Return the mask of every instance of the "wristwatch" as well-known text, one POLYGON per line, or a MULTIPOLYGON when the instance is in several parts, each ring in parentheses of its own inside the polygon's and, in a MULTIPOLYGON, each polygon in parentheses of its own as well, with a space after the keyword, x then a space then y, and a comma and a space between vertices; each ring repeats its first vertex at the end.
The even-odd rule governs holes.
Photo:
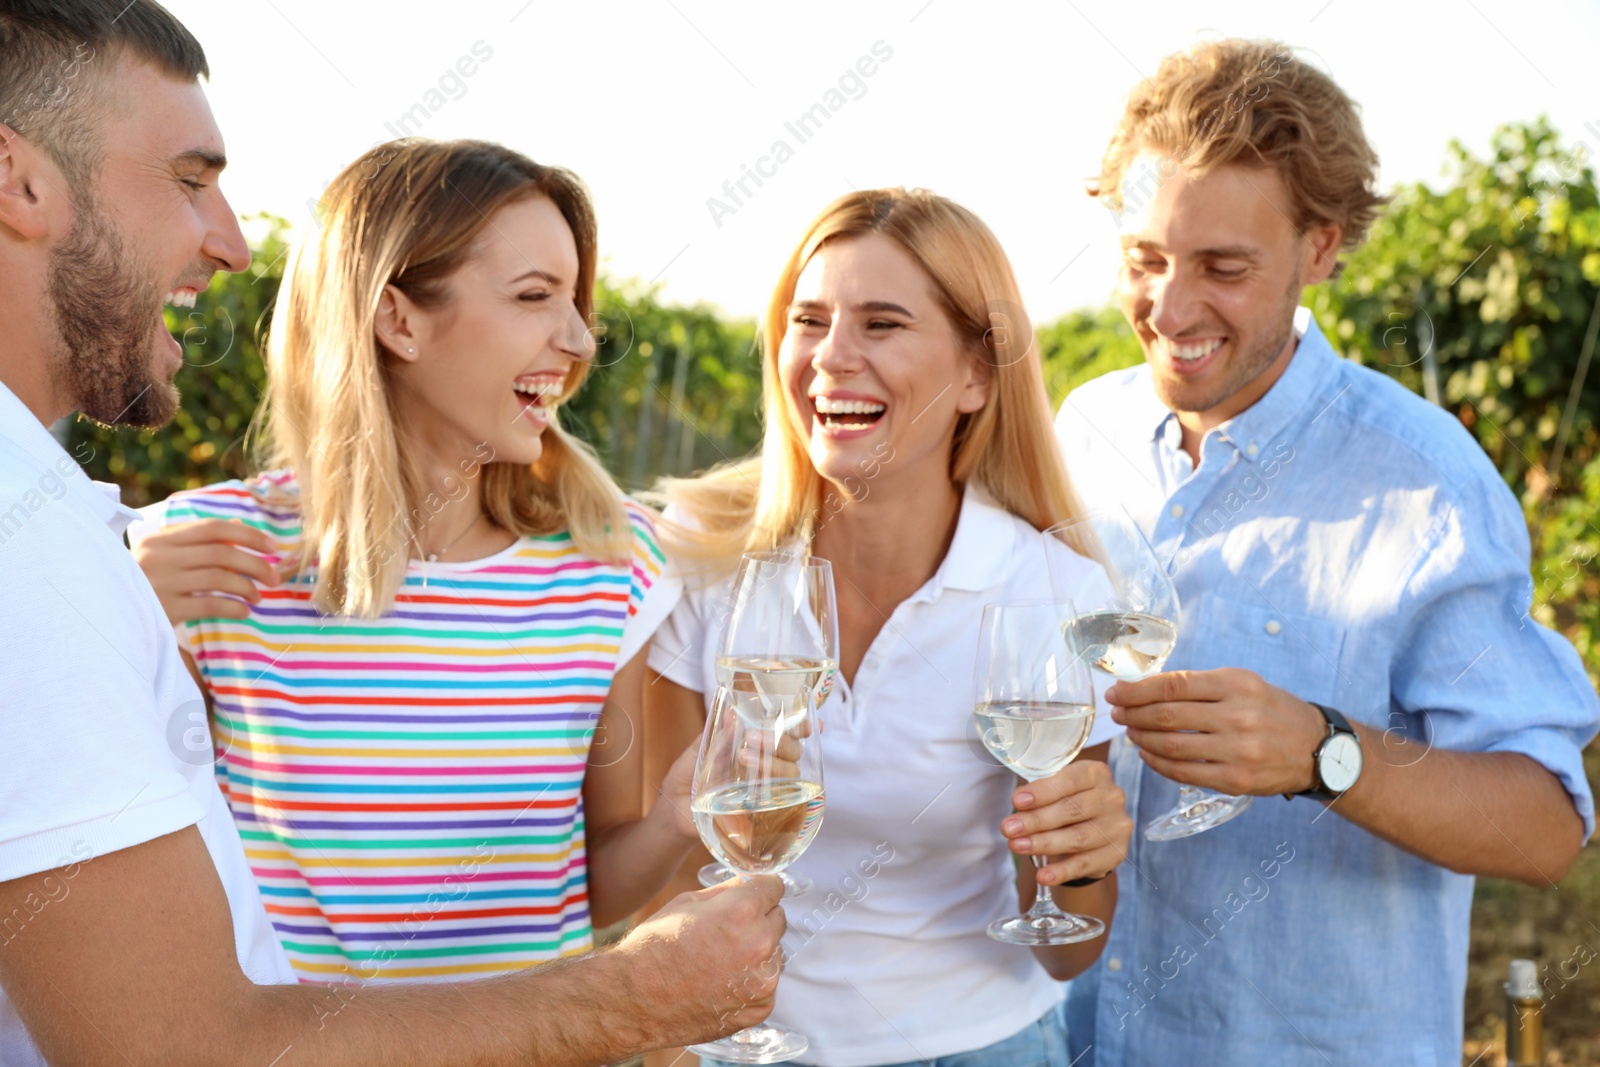
POLYGON ((1328 732, 1313 754, 1313 784, 1311 788, 1298 794, 1284 794, 1286 800, 1298 795, 1336 800, 1351 788, 1359 778, 1363 765, 1362 752, 1358 736, 1345 716, 1336 709, 1312 703, 1326 720, 1328 732))

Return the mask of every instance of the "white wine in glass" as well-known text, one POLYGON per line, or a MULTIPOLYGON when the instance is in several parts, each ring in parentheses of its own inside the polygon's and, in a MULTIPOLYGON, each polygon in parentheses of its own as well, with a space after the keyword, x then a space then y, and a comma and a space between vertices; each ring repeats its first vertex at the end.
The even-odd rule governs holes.
POLYGON ((787 656, 729 655, 718 657, 715 665, 718 684, 736 691, 755 693, 760 699, 757 705, 764 713, 781 717, 791 714, 808 697, 814 698, 818 706, 825 700, 837 668, 837 661, 818 656, 792 655, 787 656))
POLYGON ((746 552, 734 579, 728 615, 717 646, 716 669, 718 683, 738 691, 756 692, 768 714, 781 715, 807 692, 820 709, 831 692, 839 661, 837 608, 831 564, 825 559, 794 552, 746 552))
MULTIPOLYGON (((786 724, 803 711, 808 694, 814 708, 821 708, 831 692, 838 667, 839 647, 836 600, 831 564, 822 558, 787 552, 746 552, 733 582, 727 618, 719 640, 714 672, 719 686, 758 697, 755 702, 740 702, 745 711, 786 724)), ((801 897, 813 887, 810 879, 797 872, 781 872, 787 898, 801 897)), ((724 881, 734 873, 721 861, 701 866, 697 877, 707 887, 724 881)))
MULTIPOLYGON (((742 877, 779 873, 802 854, 820 829, 825 803, 819 735, 813 702, 809 694, 800 703, 804 714, 784 720, 763 717, 759 694, 718 686, 703 734, 694 776, 691 810, 703 844, 731 870, 742 877)), ((763 1022, 716 1041, 694 1046, 689 1050, 702 1057, 737 1063, 776 1063, 793 1059, 805 1053, 810 1042, 797 1031, 763 1022)))
POLYGON ((1073 637, 1091 665, 1122 680, 1138 680, 1160 671, 1174 648, 1177 636, 1177 627, 1167 619, 1143 612, 1108 610, 1079 615, 1071 621, 1073 637))
MULTIPOLYGON (((1068 624, 1075 614, 1070 602, 1036 601, 985 605, 975 668, 976 705, 973 722, 984 745, 1001 763, 1030 783, 1057 773, 1078 756, 1092 733, 1095 712, 1093 686, 1087 665, 1073 645, 1068 624)), ((1024 915, 997 920, 988 926, 988 935, 996 940, 1017 945, 1064 945, 1092 939, 1104 933, 1105 923, 1096 917, 1066 913, 1056 906, 1048 888, 1040 884, 1032 908, 1024 915)), ((1044 866, 1045 857, 1031 856, 1036 871, 1044 866)))
POLYGON ((1093 703, 1082 704, 1054 701, 999 700, 979 704, 975 711, 976 726, 987 749, 1020 777, 1032 781, 1051 776, 1069 764, 1081 751, 1092 731, 1094 719, 1093 703))
MULTIPOLYGON (((773 716, 781 723, 791 722, 809 696, 819 707, 830 688, 837 663, 821 657, 795 656, 787 659, 758 656, 724 656, 716 660, 716 677, 719 685, 737 692, 756 694, 758 701, 748 706, 763 716, 773 716)), ((785 871, 779 874, 785 888, 785 896, 791 899, 805 895, 813 887, 810 879, 797 873, 785 871)), ((704 865, 698 872, 699 881, 705 886, 717 884, 733 876, 730 867, 721 861, 704 865)))
POLYGON ((727 867, 747 876, 780 872, 804 851, 819 824, 823 803, 821 783, 771 779, 726 785, 695 798, 691 809, 701 838, 727 867))
MULTIPOLYGON (((1098 669, 1123 681, 1138 681, 1162 670, 1178 637, 1179 602, 1173 582, 1145 536, 1124 508, 1116 507, 1092 512, 1082 518, 1053 526, 1045 534, 1053 595, 1059 598, 1074 595, 1061 553, 1061 545, 1103 566, 1113 591, 1113 604, 1073 618, 1071 625, 1074 639, 1086 659, 1098 669)), ((1178 805, 1147 823, 1143 832, 1147 840, 1162 841, 1191 836, 1232 819, 1250 806, 1252 797, 1226 795, 1180 783, 1178 805)))

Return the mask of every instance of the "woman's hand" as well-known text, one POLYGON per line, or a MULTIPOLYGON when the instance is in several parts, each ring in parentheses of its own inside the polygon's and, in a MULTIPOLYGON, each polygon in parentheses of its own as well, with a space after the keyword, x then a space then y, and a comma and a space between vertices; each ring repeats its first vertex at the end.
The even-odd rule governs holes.
POLYGON ((1110 873, 1125 857, 1133 826, 1125 806, 1125 792, 1114 783, 1108 764, 1091 758, 1072 763, 1053 776, 1021 786, 1012 796, 1016 813, 1005 818, 1000 826, 1012 850, 1018 854, 1056 857, 1035 873, 1039 884, 1052 885, 1087 877, 1098 878, 1110 873))
MULTIPOLYGON (((802 752, 797 736, 807 736, 810 732, 808 724, 798 730, 774 735, 773 731, 757 728, 748 729, 741 756, 753 776, 781 779, 799 777, 799 762, 802 752)), ((680 835, 695 841, 700 839, 693 820, 691 807, 694 775, 700 744, 697 739, 682 751, 663 778, 660 788, 660 806, 665 805, 672 813, 672 827, 680 835)))
POLYGON ((280 576, 273 563, 244 549, 271 556, 276 548, 271 535, 237 521, 201 520, 171 525, 146 536, 133 550, 133 556, 154 589, 169 620, 174 624, 197 619, 221 617, 240 619, 248 617, 249 607, 232 596, 256 605, 261 599, 257 585, 280 585, 280 576))
POLYGON ((695 841, 700 840, 692 815, 692 786, 699 745, 697 741, 687 746, 674 762, 663 779, 660 788, 660 801, 654 806, 669 809, 672 829, 680 836, 695 841))

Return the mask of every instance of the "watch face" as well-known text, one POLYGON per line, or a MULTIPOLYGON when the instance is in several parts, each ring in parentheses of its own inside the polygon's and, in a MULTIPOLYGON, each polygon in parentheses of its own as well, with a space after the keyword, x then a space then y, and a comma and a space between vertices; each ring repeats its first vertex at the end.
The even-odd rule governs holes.
POLYGON ((1354 737, 1346 733, 1340 732, 1330 736, 1321 749, 1319 763, 1319 772, 1323 785, 1332 792, 1341 793, 1354 786, 1362 767, 1362 755, 1359 743, 1354 737))

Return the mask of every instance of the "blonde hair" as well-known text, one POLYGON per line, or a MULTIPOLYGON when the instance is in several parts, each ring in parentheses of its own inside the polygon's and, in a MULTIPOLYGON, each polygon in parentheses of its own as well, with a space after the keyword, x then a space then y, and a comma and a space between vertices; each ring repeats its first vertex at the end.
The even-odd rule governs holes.
POLYGON ((743 552, 774 549, 813 535, 824 504, 824 481, 811 462, 800 418, 778 372, 778 355, 786 333, 797 280, 813 256, 827 244, 877 233, 899 244, 929 275, 950 323, 972 357, 991 366, 990 398, 982 409, 958 416, 948 471, 954 484, 982 486, 1003 508, 1042 530, 1080 512, 1053 431, 1040 358, 1009 261, 995 236, 976 215, 952 201, 920 189, 893 188, 850 193, 834 201, 812 222, 782 271, 767 308, 762 329, 764 438, 760 456, 716 468, 698 478, 665 480, 655 497, 684 509, 693 525, 663 523, 662 532, 677 557, 723 570, 743 552))
POLYGON ((1122 117, 1103 158, 1100 173, 1087 190, 1120 212, 1124 206, 1123 179, 1134 156, 1146 147, 1166 154, 1178 165, 1199 176, 1219 166, 1237 162, 1276 170, 1289 193, 1297 231, 1325 222, 1343 225, 1342 252, 1358 248, 1387 198, 1375 192, 1378 156, 1365 137, 1357 107, 1328 75, 1296 57, 1286 44, 1269 40, 1227 39, 1204 43, 1164 58, 1154 78, 1141 81, 1130 94, 1122 117))
MULTIPOLYGON (((498 207, 542 195, 558 206, 571 229, 578 250, 577 310, 587 320, 591 314, 596 266, 596 224, 588 195, 576 176, 488 142, 405 139, 376 146, 338 174, 319 204, 321 227, 299 243, 279 291, 266 344, 268 391, 265 408, 270 461, 296 473, 305 548, 301 566, 315 561, 321 568, 313 601, 322 611, 373 619, 388 610, 403 582, 426 488, 413 447, 397 426, 390 367, 374 330, 380 296, 391 283, 424 308, 445 305, 451 298, 449 279, 471 255, 474 241, 498 207)), ((578 548, 593 558, 620 563, 631 556, 631 532, 617 487, 590 451, 553 421, 543 433, 541 458, 532 466, 489 462, 481 470, 484 509, 497 525, 520 536, 568 530, 578 548)), ((557 399, 566 400, 581 386, 590 364, 575 362, 557 399)))

